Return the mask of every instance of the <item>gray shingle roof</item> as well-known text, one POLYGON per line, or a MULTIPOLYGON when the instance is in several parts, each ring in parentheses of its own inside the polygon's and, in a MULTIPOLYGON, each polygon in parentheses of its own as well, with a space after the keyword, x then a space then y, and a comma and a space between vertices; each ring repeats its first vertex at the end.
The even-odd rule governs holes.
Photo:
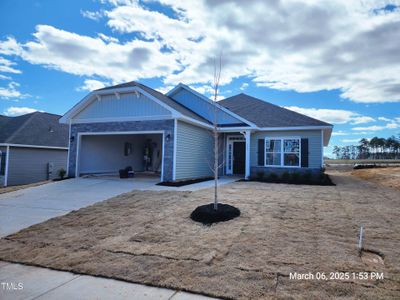
POLYGON ((147 86, 134 81, 130 82, 124 83, 117 85, 111 86, 96 90, 97 91, 119 88, 135 87, 136 86, 142 89, 156 98, 169 106, 179 112, 186 116, 208 124, 210 124, 210 122, 196 113, 175 101, 169 97, 147 86))
POLYGON ((0 143, 43 146, 62 147, 68 147, 68 140, 69 130, 68 125, 60 124, 59 120, 61 116, 53 114, 38 112, 27 114, 16 117, 0 116, 0 143))
POLYGON ((260 127, 285 127, 308 126, 332 126, 331 124, 309 117, 273 104, 251 96, 242 93, 225 99, 218 102, 221 105, 240 116, 254 123, 260 127))

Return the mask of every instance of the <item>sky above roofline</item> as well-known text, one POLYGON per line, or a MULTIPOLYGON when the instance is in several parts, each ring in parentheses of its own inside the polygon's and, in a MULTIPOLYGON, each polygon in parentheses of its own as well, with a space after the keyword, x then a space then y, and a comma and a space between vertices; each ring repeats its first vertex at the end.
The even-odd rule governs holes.
POLYGON ((398 135, 400 129, 400 1, 353 1, 335 0, 327 2, 315 1, 273 1, 251 0, 242 5, 240 1, 219 1, 213 0, 195 1, 173 0, 145 1, 123 0, 47 1, 2 0, 0 4, 0 113, 12 116, 37 110, 63 114, 91 90, 114 84, 135 80, 165 93, 181 81, 209 97, 215 58, 221 55, 223 66, 220 99, 242 92, 335 125, 333 136, 326 153, 330 153, 334 145, 346 145, 364 137, 398 135))

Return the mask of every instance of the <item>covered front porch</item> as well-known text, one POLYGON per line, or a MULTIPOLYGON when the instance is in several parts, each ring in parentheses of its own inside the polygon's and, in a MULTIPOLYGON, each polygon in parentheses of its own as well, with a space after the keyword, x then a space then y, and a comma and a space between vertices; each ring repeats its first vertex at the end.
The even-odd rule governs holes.
POLYGON ((222 149, 220 152, 223 157, 223 162, 219 165, 223 166, 221 171, 223 175, 242 176, 246 179, 249 179, 250 175, 250 166, 251 132, 250 130, 240 131, 229 131, 225 130, 220 133, 222 137, 220 138, 221 141, 220 145, 222 149))

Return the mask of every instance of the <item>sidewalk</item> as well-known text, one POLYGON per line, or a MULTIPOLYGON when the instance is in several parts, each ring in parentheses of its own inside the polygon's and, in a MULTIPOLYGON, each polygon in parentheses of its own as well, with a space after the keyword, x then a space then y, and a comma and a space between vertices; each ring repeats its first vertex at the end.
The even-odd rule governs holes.
POLYGON ((75 299, 79 300, 92 299, 130 299, 151 300, 155 299, 160 300, 210 300, 214 298, 162 288, 148 286, 110 279, 83 275, 77 275, 72 273, 52 270, 44 268, 34 267, 0 261, 0 300, 10 299, 14 300, 19 299, 75 299), (12 290, 11 284, 16 289, 12 290), (22 289, 17 288, 22 287, 22 289))

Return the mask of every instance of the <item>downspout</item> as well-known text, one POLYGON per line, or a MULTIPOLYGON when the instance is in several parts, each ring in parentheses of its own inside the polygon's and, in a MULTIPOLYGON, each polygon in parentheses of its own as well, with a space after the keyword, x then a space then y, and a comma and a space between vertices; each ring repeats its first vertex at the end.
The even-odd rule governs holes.
POLYGON ((245 178, 247 181, 250 177, 250 144, 251 132, 248 130, 245 131, 239 132, 244 135, 245 139, 245 178))
POLYGON ((11 146, 7 146, 6 151, 6 157, 5 168, 5 172, 4 187, 7 187, 8 183, 8 177, 9 163, 10 147, 11 146))
POLYGON ((324 166, 324 133, 322 128, 321 130, 321 168, 325 167, 324 166))
POLYGON ((67 160, 66 171, 67 177, 71 176, 69 174, 69 164, 70 156, 71 140, 71 118, 69 121, 69 130, 68 143, 68 147, 67 160))

